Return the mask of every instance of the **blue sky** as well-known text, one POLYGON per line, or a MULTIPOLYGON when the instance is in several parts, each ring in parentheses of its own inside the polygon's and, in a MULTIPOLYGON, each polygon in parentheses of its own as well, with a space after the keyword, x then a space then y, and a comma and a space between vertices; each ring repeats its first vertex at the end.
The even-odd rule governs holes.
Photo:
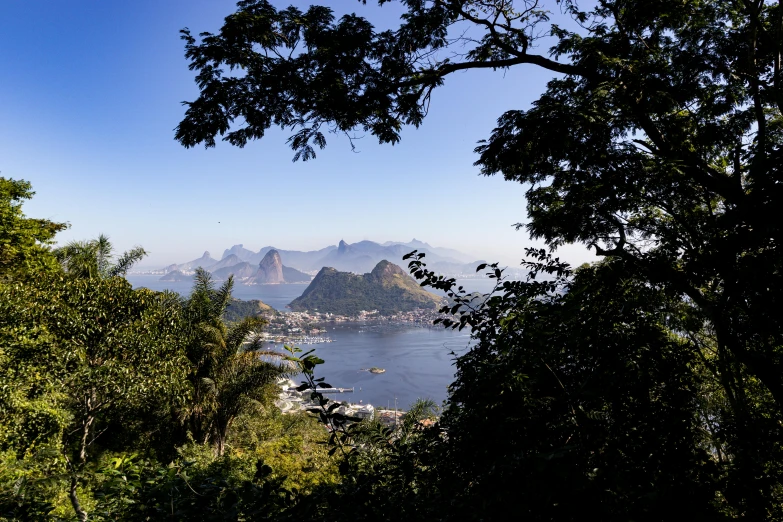
MULTIPOLYGON (((313 250, 342 240, 406 241, 415 238, 440 246, 456 248, 490 260, 516 263, 531 244, 524 231, 515 231, 512 224, 526 220, 524 187, 495 178, 479 177, 472 151, 477 140, 487 137, 503 110, 527 107, 542 91, 551 74, 529 67, 506 72, 472 71, 454 75, 433 97, 429 115, 422 127, 405 129, 401 144, 380 146, 369 136, 360 140, 355 154, 344 139, 333 137, 315 161, 291 163, 292 152, 285 143, 288 133, 276 130, 241 150, 222 143, 214 149, 185 149, 173 140, 173 130, 185 112, 179 102, 198 96, 177 31, 188 26, 194 33, 218 30, 224 17, 236 9, 233 0, 138 0, 134 2, 9 0, 0 4, 0 101, 0 174, 31 181, 37 194, 25 207, 27 215, 71 223, 59 240, 86 239, 106 232, 120 250, 141 244, 151 253, 144 265, 153 266, 196 258, 206 249, 216 256, 235 243, 255 250, 267 244, 286 249, 313 250)), ((399 6, 362 6, 358 1, 325 2, 339 13, 349 10, 366 15, 380 27, 393 27, 399 14, 399 6)), ((578 263, 593 258, 581 246, 563 250, 563 257, 578 263)), ((313 2, 292 2, 303 8, 313 2)))

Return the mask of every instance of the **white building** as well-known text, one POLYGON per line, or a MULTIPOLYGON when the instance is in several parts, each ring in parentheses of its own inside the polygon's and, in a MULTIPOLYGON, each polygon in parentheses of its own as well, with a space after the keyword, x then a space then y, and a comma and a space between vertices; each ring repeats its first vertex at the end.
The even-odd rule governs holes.
POLYGON ((372 419, 374 415, 374 408, 372 404, 367 404, 360 407, 356 412, 355 416, 364 419, 372 419))

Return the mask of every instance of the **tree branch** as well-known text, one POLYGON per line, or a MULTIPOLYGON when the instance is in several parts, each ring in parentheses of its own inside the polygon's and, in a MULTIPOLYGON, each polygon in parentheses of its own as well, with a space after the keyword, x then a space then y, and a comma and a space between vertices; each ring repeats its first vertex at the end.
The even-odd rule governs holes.
POLYGON ((582 68, 569 64, 562 63, 537 55, 525 54, 519 57, 502 60, 498 60, 482 62, 465 62, 453 64, 449 63, 435 69, 424 70, 419 72, 420 76, 419 78, 405 80, 395 84, 396 87, 404 87, 415 86, 432 82, 454 72, 462 70, 491 68, 492 69, 505 68, 516 65, 525 64, 529 64, 536 65, 551 71, 563 74, 572 74, 586 77, 587 73, 582 68))

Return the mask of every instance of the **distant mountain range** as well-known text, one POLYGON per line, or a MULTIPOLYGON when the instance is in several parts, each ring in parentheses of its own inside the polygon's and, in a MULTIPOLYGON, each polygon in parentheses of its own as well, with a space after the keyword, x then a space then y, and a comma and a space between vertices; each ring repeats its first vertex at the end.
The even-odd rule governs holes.
POLYGON ((277 250, 268 250, 257 266, 242 260, 235 254, 227 254, 219 261, 212 259, 208 251, 203 254, 201 258, 185 263, 166 266, 167 273, 160 279, 168 281, 184 281, 193 279, 190 271, 200 267, 210 272, 213 278, 217 280, 225 280, 233 275, 236 280, 248 285, 259 284, 303 283, 311 281, 311 276, 293 268, 284 266, 277 250))
POLYGON ((167 274, 176 271, 187 273, 199 266, 211 272, 216 279, 224 279, 233 273, 235 278, 248 284, 267 284, 262 282, 306 282, 311 279, 301 272, 314 273, 327 266, 340 271, 362 274, 370 272, 381 260, 390 260, 403 265, 402 256, 414 250, 424 253, 428 268, 442 274, 453 276, 475 273, 475 267, 485 261, 456 250, 431 246, 427 243, 414 239, 408 243, 390 242, 380 243, 365 241, 349 244, 342 240, 338 244, 307 252, 280 249, 268 246, 254 252, 239 244, 225 250, 220 260, 213 259, 208 251, 199 258, 185 263, 170 265, 164 269, 167 274), (274 263, 261 267, 271 252, 279 258, 282 276, 274 263))
POLYGON ((301 296, 290 303, 290 308, 295 311, 306 310, 347 315, 353 315, 363 310, 367 311, 376 310, 382 314, 410 311, 416 309, 434 309, 441 302, 442 298, 425 291, 405 272, 398 266, 383 259, 368 273, 361 275, 348 272, 341 272, 329 267, 322 268, 301 296))

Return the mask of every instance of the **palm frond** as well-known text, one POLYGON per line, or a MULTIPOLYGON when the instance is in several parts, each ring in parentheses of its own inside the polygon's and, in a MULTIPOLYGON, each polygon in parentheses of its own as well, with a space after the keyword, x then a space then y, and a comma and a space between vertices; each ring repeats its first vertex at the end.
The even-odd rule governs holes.
POLYGON ((432 399, 423 399, 419 398, 411 405, 402 420, 402 426, 405 431, 409 431, 411 429, 424 419, 431 419, 437 417, 438 406, 432 399))
POLYGON ((234 284, 233 274, 228 277, 228 278, 217 291, 212 294, 212 305, 213 307, 212 312, 215 317, 222 317, 230 301, 234 284))
POLYGON ((256 317, 247 317, 237 322, 232 324, 228 329, 226 337, 226 345, 238 351, 246 341, 255 342, 259 339, 260 331, 266 323, 264 319, 256 317))
POLYGON ((53 253, 62 266, 64 270, 73 276, 83 278, 90 278, 99 276, 99 269, 96 256, 97 248, 95 241, 73 241, 61 247, 54 249, 53 253))
POLYGON ((203 389, 214 395, 217 391, 217 385, 213 379, 206 377, 200 379, 201 386, 202 384, 203 389))
POLYGON ((100 234, 96 240, 91 241, 99 274, 104 277, 108 276, 110 269, 113 250, 113 247, 108 237, 104 234, 100 234))
POLYGON ((128 270, 146 256, 147 252, 141 247, 137 246, 132 249, 123 253, 114 265, 109 267, 108 272, 108 277, 125 276, 128 270))
POLYGON ((213 291, 214 285, 211 274, 199 266, 195 269, 193 293, 202 293, 208 295, 213 291))
POLYGON ((186 299, 182 297, 182 295, 177 292, 172 291, 168 289, 164 289, 163 291, 159 292, 159 298, 164 307, 171 308, 182 309, 186 303, 186 299))

